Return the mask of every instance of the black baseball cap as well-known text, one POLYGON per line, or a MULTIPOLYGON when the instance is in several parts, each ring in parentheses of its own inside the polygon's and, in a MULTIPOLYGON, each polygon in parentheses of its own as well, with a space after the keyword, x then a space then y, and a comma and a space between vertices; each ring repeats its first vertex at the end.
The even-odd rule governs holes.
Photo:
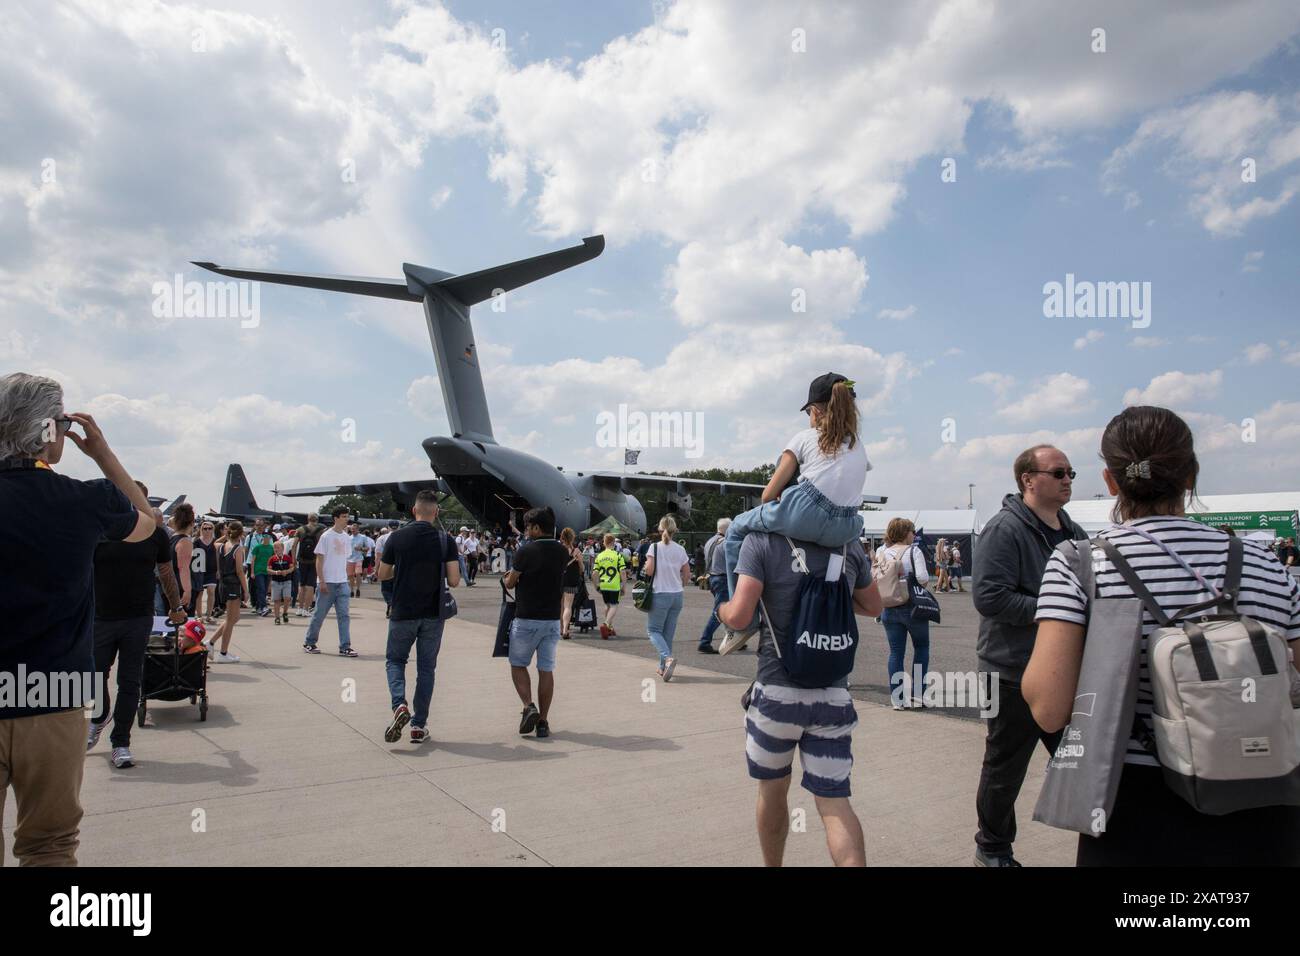
POLYGON ((809 387, 808 399, 800 411, 805 412, 810 405, 830 402, 833 386, 838 383, 843 382, 848 384, 851 394, 856 398, 856 392, 852 389, 856 383, 847 379, 843 374, 828 372, 814 379, 809 387))

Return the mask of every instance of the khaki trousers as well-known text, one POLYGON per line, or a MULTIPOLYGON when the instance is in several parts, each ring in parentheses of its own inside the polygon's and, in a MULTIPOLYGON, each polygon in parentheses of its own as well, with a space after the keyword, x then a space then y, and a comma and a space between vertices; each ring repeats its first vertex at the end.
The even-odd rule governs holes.
MULTIPOLYGON (((84 710, 79 708, 50 714, 0 720, 0 819, 3 815, 8 786, 13 785, 17 811, 13 853, 21 866, 76 866, 80 822, 84 814, 78 798, 84 769, 87 720, 84 710)), ((4 864, 3 842, 0 840, 0 867, 4 864)))

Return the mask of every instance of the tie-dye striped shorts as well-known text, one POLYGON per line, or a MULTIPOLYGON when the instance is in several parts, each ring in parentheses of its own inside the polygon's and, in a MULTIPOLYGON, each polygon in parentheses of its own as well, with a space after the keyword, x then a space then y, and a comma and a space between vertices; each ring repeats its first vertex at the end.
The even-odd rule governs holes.
POLYGON ((795 748, 799 749, 803 773, 802 786, 817 797, 850 797, 849 779, 852 767, 851 734, 857 723, 856 709, 848 690, 843 688, 805 689, 755 683, 746 719, 746 756, 750 776, 755 779, 778 779, 791 774, 795 748))

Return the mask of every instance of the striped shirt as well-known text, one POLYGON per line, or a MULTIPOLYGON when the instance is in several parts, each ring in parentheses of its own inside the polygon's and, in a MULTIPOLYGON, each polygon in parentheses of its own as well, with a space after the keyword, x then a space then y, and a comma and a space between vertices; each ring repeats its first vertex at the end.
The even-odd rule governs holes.
MULTIPOLYGON (((1180 556, 1212 586, 1223 589, 1228 546, 1226 533, 1183 517, 1151 516, 1099 532, 1119 550, 1168 616, 1211 597, 1175 559, 1140 535, 1128 529, 1128 525, 1142 529, 1180 556)), ((1238 612, 1278 628, 1289 642, 1300 639, 1300 586, 1267 548, 1245 540, 1238 612)), ((1037 604, 1036 621, 1055 620, 1086 626, 1086 599, 1075 572, 1060 552, 1053 552, 1046 566, 1037 604)), ((1149 729, 1153 701, 1147 659, 1147 638, 1159 625, 1143 607, 1136 713, 1149 729)), ((1092 560, 1099 598, 1126 598, 1135 596, 1103 551, 1094 548, 1092 560)), ((1159 767, 1159 763, 1136 740, 1130 739, 1125 762, 1159 767)))

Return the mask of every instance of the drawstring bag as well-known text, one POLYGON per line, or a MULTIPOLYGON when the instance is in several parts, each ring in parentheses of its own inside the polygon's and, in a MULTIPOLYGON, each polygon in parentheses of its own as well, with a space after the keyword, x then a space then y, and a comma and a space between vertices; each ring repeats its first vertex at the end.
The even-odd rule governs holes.
MULTIPOLYGON (((649 612, 652 606, 654 593, 652 578, 644 577, 644 567, 642 567, 639 575, 632 588, 632 594, 635 607, 644 612, 649 612)), ((655 563, 656 574, 658 569, 657 554, 657 543, 653 546, 652 557, 655 563)))
MULTIPOLYGON (((786 537, 791 550, 792 569, 803 575, 791 618, 783 640, 774 640, 774 646, 792 682, 804 688, 827 688, 852 672, 859 637, 850 586, 842 571, 847 555, 847 544, 839 556, 832 555, 825 576, 812 575, 808 570, 803 549, 797 547, 786 537)), ((770 620, 764 606, 763 619, 770 620)))
POLYGON ((906 565, 907 571, 907 584, 909 599, 908 604, 911 608, 910 617, 915 620, 939 623, 941 616, 940 606, 935 596, 924 586, 920 584, 915 574, 913 560, 908 560, 906 565))

